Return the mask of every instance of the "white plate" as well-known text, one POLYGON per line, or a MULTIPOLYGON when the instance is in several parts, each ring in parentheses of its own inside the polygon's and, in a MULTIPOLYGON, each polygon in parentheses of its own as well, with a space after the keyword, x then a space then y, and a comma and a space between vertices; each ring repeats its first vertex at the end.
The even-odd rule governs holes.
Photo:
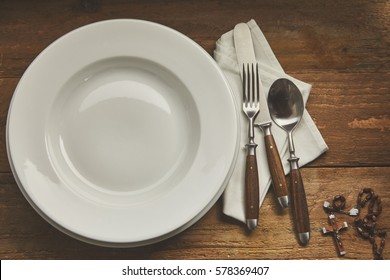
POLYGON ((54 226, 74 237, 91 243, 108 246, 139 246, 167 238, 183 230, 198 220, 215 202, 222 192, 232 172, 238 149, 238 115, 228 83, 212 58, 199 46, 189 38, 167 27, 150 22, 135 20, 111 20, 88 25, 65 35, 46 48, 26 70, 15 91, 9 111, 7 127, 7 144, 10 163, 19 187, 33 207, 54 226))

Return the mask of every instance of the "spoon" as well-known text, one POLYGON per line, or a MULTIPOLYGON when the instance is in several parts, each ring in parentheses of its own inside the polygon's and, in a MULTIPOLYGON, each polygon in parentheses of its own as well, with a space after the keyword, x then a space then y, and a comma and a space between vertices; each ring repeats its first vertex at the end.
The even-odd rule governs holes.
POLYGON ((298 160, 300 159, 295 155, 295 151, 292 133, 300 121, 304 111, 304 105, 301 93, 294 83, 287 79, 282 78, 275 81, 271 86, 268 97, 268 104, 271 116, 274 122, 288 133, 288 139, 290 155, 289 161, 290 165, 292 207, 295 218, 296 227, 299 241, 304 245, 308 243, 310 238, 310 230, 309 217, 305 191, 302 178, 299 169, 298 160))

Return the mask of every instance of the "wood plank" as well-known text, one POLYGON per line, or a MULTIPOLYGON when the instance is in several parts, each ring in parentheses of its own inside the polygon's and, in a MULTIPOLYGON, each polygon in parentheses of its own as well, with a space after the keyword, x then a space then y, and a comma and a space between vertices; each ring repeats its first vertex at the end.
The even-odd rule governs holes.
POLYGON ((9 107, 12 97, 14 91, 19 80, 18 78, 8 79, 0 79, 0 87, 1 91, 0 96, 0 172, 10 172, 10 169, 6 149, 6 130, 7 116, 9 107))
POLYGON ((304 0, 298 2, 285 0, 272 1, 272 4, 250 1, 214 1, 200 2, 195 0, 189 1, 153 1, 146 6, 144 1, 112 1, 108 3, 100 1, 25 1, 0 1, 0 77, 20 77, 32 60, 49 44, 64 34, 78 27, 97 21, 115 18, 132 18, 154 21, 174 28, 195 40, 212 55, 216 40, 224 33, 232 29, 236 23, 255 19, 262 29, 283 66, 291 71, 312 71, 327 70, 347 72, 388 72, 390 65, 389 47, 390 37, 389 9, 386 9, 387 1, 376 1, 372 3, 362 0, 346 0, 336 5, 329 2, 304 0))
POLYGON ((390 103, 390 73, 338 73, 322 72, 321 75, 310 73, 298 74, 290 73, 294 76, 313 85, 308 102, 307 108, 329 147, 329 151, 322 157, 311 164, 311 166, 389 166, 390 146, 386 143, 390 143, 390 117, 389 113, 390 103))
MULTIPOLYGON (((128 1, 70 0, 56 1, 2 0, 0 7, 0 259, 339 259, 331 237, 323 237, 319 231, 328 223, 321 204, 338 193, 347 197, 347 207, 351 207, 360 188, 372 186, 383 199, 383 212, 379 218, 378 227, 388 231, 390 226, 390 191, 388 184, 390 177, 390 93, 390 12, 388 0, 301 1, 277 0, 271 2, 244 0, 233 1, 161 0, 144 1, 140 0, 128 1), (12 94, 23 72, 38 54, 52 42, 69 31, 89 23, 114 18, 131 18, 149 20, 169 26, 190 37, 202 46, 210 55, 214 51, 216 40, 224 33, 232 29, 236 23, 255 19, 262 30, 285 71, 293 76, 314 85, 307 107, 331 150, 302 169, 302 173, 306 188, 311 219, 312 239, 307 247, 298 246, 292 227, 293 223, 290 212, 278 210, 277 202, 271 189, 260 211, 260 228, 249 235, 243 225, 223 215, 221 200, 197 223, 182 233, 163 242, 139 248, 118 249, 104 248, 80 242, 58 231, 42 219, 28 204, 17 187, 9 168, 5 145, 6 118, 12 94)), ((357 237, 353 223, 353 218, 338 216, 340 220, 350 222, 350 228, 341 235, 348 254, 342 259, 372 259, 371 244, 357 237)), ((390 251, 388 243, 384 253, 385 260, 390 258, 390 251)))
MULTIPOLYGON (((388 231, 390 227, 390 190, 388 186, 390 167, 379 167, 377 168, 302 168, 302 174, 305 184, 311 221, 312 239, 307 247, 298 246, 292 227, 293 223, 290 211, 280 211, 271 190, 260 210, 260 227, 250 234, 246 231, 245 226, 221 214, 221 200, 197 223, 182 233, 165 241, 152 245, 136 248, 118 249, 98 247, 77 241, 56 230, 41 218, 28 204, 15 184, 10 174, 0 174, 0 224, 8 226, 0 226, 0 259, 159 259, 339 259, 331 237, 322 237, 321 230, 327 223, 327 217, 322 208, 323 201, 330 200, 339 193, 346 197, 348 209, 354 205, 358 193, 361 188, 371 186, 382 198, 383 211, 379 218, 377 227, 388 231)), ((357 237, 353 222, 354 218, 342 215, 336 215, 340 221, 347 221, 351 227, 341 234, 348 254, 342 259, 372 259, 370 243, 357 237)), ((384 252, 385 260, 390 258, 390 247, 386 246, 384 252)))
MULTIPOLYGON (((318 159, 310 164, 311 167, 328 166, 390 166, 390 144, 390 117, 388 109, 390 105, 390 96, 388 92, 390 85, 390 74, 386 73, 373 74, 361 73, 334 73, 324 72, 320 76, 309 73, 289 73, 298 78, 313 84, 312 92, 307 107, 329 147, 329 151, 318 159)), ((9 104, 13 93, 19 79, 15 78, 0 79, 0 87, 2 91, 0 98, 0 156, 0 172, 10 172, 5 147, 5 126, 9 104)))

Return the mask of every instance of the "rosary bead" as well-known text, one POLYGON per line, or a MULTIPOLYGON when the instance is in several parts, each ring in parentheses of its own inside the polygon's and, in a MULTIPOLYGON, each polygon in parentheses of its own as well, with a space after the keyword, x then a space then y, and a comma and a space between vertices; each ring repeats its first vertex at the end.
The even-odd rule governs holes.
MULTIPOLYGON (((378 217, 382 211, 382 207, 381 200, 378 195, 376 195, 373 189, 366 187, 360 191, 356 200, 357 202, 357 208, 358 210, 356 214, 357 216, 354 220, 356 230, 359 236, 364 239, 368 239, 372 246, 373 253, 374 259, 379 260, 383 259, 383 252, 386 240, 386 231, 382 230, 377 230, 376 228, 378 217), (359 217, 361 208, 363 208, 367 203, 369 202, 367 210, 367 214, 363 217, 359 217), (378 238, 381 240, 377 242, 378 238)), ((351 211, 347 212, 342 210, 345 206, 345 197, 338 195, 333 198, 332 208, 329 202, 324 203, 324 209, 328 212, 337 212, 349 215, 351 216, 351 211)))

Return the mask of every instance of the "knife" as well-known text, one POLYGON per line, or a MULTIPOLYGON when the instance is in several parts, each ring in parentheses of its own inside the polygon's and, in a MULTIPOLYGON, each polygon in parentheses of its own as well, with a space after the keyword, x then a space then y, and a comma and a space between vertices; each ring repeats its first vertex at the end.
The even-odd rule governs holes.
MULTIPOLYGON (((284 208, 288 207, 289 203, 287 183, 283 167, 275 141, 271 131, 272 121, 270 115, 264 90, 260 80, 260 111, 257 117, 258 123, 256 126, 261 127, 264 134, 265 145, 268 164, 272 180, 272 184, 276 195, 280 205, 284 208)), ((243 69, 243 63, 257 63, 255 56, 251 34, 248 25, 244 23, 238 23, 234 29, 234 41, 239 69, 243 69)), ((240 72, 242 78, 242 70, 240 70, 240 72)))

